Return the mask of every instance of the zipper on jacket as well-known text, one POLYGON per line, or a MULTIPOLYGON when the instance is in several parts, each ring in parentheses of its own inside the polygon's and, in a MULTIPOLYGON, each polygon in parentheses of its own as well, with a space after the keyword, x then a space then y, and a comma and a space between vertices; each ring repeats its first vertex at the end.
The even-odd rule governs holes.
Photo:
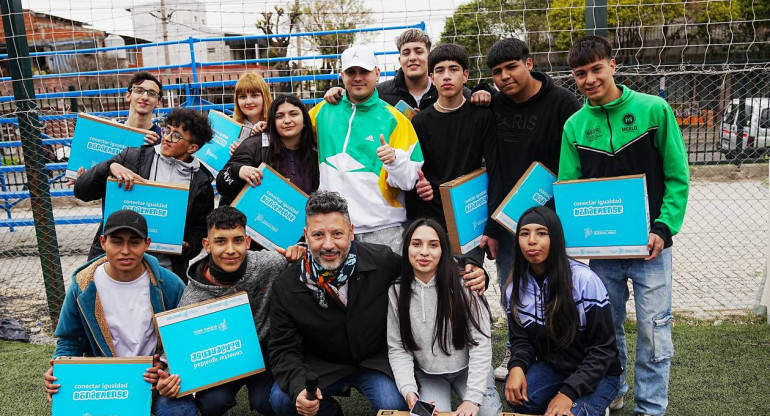
POLYGON ((352 103, 351 102, 352 111, 351 118, 350 116, 347 132, 342 151, 342 153, 346 153, 346 150, 348 143, 352 127, 352 123, 356 112, 356 105, 352 103))
POLYGON ((609 141, 611 152, 614 156, 614 147, 612 143, 613 136, 612 127, 611 125, 608 111, 602 105, 602 110, 604 111, 606 118, 608 127, 610 132, 609 141))
POLYGON ((76 302, 80 311, 80 312, 85 319, 84 319, 91 333, 93 338, 103 357, 107 357, 108 355, 106 354, 97 340, 95 333, 92 328, 84 312, 81 305, 77 299, 76 302))

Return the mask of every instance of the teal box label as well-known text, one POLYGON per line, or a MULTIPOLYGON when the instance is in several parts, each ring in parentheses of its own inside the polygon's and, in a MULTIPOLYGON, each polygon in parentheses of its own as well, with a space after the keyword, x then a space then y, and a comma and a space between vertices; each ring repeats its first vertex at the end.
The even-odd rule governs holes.
POLYGON ((297 243, 302 236, 305 223, 305 206, 308 196, 289 182, 269 166, 263 163, 260 167, 263 174, 261 184, 252 188, 247 184, 231 205, 243 212, 247 218, 247 234, 262 246, 273 250, 277 247, 284 249, 297 243))
POLYGON ((491 217, 512 233, 515 234, 518 220, 525 211, 533 207, 545 205, 553 196, 553 185, 557 178, 553 173, 544 166, 537 162, 533 162, 528 169, 493 214, 491 217))
POLYGON ((488 175, 485 169, 480 169, 455 180, 441 185, 440 190, 452 249, 454 254, 465 254, 479 245, 488 217, 488 175))
POLYGON ((214 110, 210 110, 208 116, 209 121, 213 132, 213 139, 206 144, 194 155, 215 174, 224 168, 225 164, 229 161, 230 155, 229 147, 238 140, 244 127, 223 113, 214 110))
POLYGON ((636 175, 622 177, 558 182, 554 184, 555 203, 557 212, 563 225, 568 255, 579 258, 635 258, 648 256, 649 212, 647 197, 646 180, 644 175, 636 175))
POLYGON ((180 395, 185 395, 263 371, 265 367, 247 294, 243 291, 237 294, 162 313, 155 316, 168 360, 171 373, 180 375, 181 382, 180 395))
POLYGON ((80 113, 77 119, 71 147, 70 157, 67 165, 66 174, 67 178, 77 178, 77 172, 80 167, 88 169, 103 161, 110 159, 127 147, 139 147, 143 145, 145 136, 150 132, 128 127, 122 124, 83 113, 80 113))
POLYGON ((148 224, 148 236, 151 240, 149 251, 177 254, 182 252, 185 223, 186 219, 189 190, 175 185, 170 185, 151 182, 135 183, 132 189, 128 191, 118 187, 116 179, 108 179, 106 187, 106 192, 104 200, 104 212, 103 223, 113 212, 124 209, 129 209, 142 214, 148 224))
POLYGON ((61 363, 59 359, 54 361, 54 374, 61 386, 58 393, 53 395, 52 416, 123 416, 150 415, 152 395, 151 384, 145 381, 143 377, 144 372, 152 366, 151 357, 147 357, 150 362, 126 363, 111 363, 106 358, 104 363, 79 363, 65 359, 66 363, 61 363))

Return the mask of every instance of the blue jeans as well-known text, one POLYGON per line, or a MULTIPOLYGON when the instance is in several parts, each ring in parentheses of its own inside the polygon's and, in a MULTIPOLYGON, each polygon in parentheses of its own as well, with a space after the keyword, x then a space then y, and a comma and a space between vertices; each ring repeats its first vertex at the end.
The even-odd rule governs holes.
POLYGON ((240 379, 236 380, 208 389, 196 393, 196 402, 202 416, 221 416, 237 404, 236 397, 240 389, 245 385, 248 390, 250 409, 256 411, 264 416, 273 416, 275 415, 269 402, 270 393, 274 380, 273 376, 268 370, 264 372, 240 379))
MULTIPOLYGON (((415 367, 414 374, 419 387, 419 395, 422 400, 430 402, 434 401, 437 410, 441 412, 451 412, 454 410, 451 405, 451 392, 455 391, 462 401, 466 396, 467 388, 468 367, 455 373, 443 374, 427 374, 415 367)), ((496 387, 492 369, 488 373, 487 386, 484 393, 479 410, 478 416, 497 416, 502 410, 502 405, 496 387)))
MULTIPOLYGON (((334 416, 339 411, 339 404, 331 397, 343 393, 354 387, 366 397, 376 412, 383 409, 388 410, 408 410, 406 403, 397 388, 393 379, 380 371, 359 367, 354 373, 336 381, 321 390, 324 397, 321 401, 319 410, 316 416, 334 416)), ((280 416, 298 416, 296 409, 296 397, 291 397, 279 387, 277 383, 274 382, 270 396, 270 403, 276 414, 280 416)))
MULTIPOLYGON (((637 343, 635 365, 635 412, 656 415, 663 415, 667 409, 670 365, 674 350, 671 334, 672 272, 671 247, 663 250, 658 257, 650 261, 639 259, 617 260, 590 260, 590 266, 602 280, 609 294, 621 365, 625 370, 627 361, 627 350, 623 324, 626 318, 626 303, 630 297, 626 280, 631 279, 634 291, 637 328, 637 343)), ((619 395, 624 395, 628 390, 624 371, 619 395)))
POLYGON ((179 398, 170 398, 162 396, 156 391, 153 391, 152 406, 152 414, 159 416, 198 416, 198 411, 192 395, 179 398))
MULTIPOLYGON (((508 403, 512 408, 514 412, 528 414, 536 414, 541 415, 545 413, 551 400, 557 395, 566 377, 558 373, 547 363, 538 360, 529 368, 526 375, 528 401, 519 406, 508 403)), ((603 416, 607 407, 617 395, 622 376, 613 376, 605 375, 601 380, 597 388, 593 393, 577 398, 573 403, 571 411, 574 416, 603 416)))

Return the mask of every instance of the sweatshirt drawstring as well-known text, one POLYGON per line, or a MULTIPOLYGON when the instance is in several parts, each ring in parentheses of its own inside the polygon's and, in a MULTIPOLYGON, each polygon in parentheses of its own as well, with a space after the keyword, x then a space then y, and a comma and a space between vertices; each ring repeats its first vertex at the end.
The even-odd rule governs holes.
POLYGON ((426 318, 424 304, 424 300, 423 296, 425 288, 424 286, 420 286, 420 300, 422 315, 422 322, 424 323, 426 322, 426 318))

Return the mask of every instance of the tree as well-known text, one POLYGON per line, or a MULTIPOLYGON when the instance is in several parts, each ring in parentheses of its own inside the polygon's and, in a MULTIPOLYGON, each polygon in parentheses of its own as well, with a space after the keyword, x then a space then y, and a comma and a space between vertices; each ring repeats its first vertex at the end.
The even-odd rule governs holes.
MULTIPOLYGON (((362 0, 311 0, 303 10, 303 15, 301 24, 304 31, 309 32, 353 29, 371 24, 372 9, 366 8, 362 0)), ((364 37, 359 33, 342 33, 338 34, 317 35, 305 38, 309 46, 323 55, 331 55, 338 54, 349 46, 355 43, 356 39, 364 37)), ((324 58, 322 66, 322 72, 331 73, 337 73, 339 58, 324 58)))
MULTIPOLYGON (((689 48, 702 57, 704 52, 695 50, 695 46, 705 46, 714 52, 723 45, 730 42, 732 27, 742 16, 740 3, 735 0, 713 0, 706 2, 695 2, 683 0, 608 0, 607 15, 608 34, 621 59, 628 64, 634 64, 642 62, 654 63, 683 61, 689 48)), ((567 50, 572 43, 585 34, 585 0, 553 0, 547 14, 554 45, 557 49, 567 50)))
POLYGON ((482 76, 478 72, 487 73, 484 60, 488 50, 494 42, 508 36, 513 36, 521 30, 523 23, 522 10, 516 11, 514 6, 519 0, 473 0, 468 3, 462 4, 456 9, 452 16, 447 18, 441 37, 441 43, 456 43, 465 47, 471 58, 471 69, 473 73, 472 78, 482 76))
MULTIPOLYGON (((269 58, 273 58, 286 57, 291 40, 290 34, 297 29, 302 13, 297 2, 295 2, 288 11, 282 7, 276 5, 273 12, 267 11, 261 13, 261 17, 257 20, 256 27, 266 35, 282 34, 282 36, 277 36, 268 38, 268 50, 267 54, 269 58)), ((271 66, 279 72, 289 68, 288 62, 282 61, 271 66)))

